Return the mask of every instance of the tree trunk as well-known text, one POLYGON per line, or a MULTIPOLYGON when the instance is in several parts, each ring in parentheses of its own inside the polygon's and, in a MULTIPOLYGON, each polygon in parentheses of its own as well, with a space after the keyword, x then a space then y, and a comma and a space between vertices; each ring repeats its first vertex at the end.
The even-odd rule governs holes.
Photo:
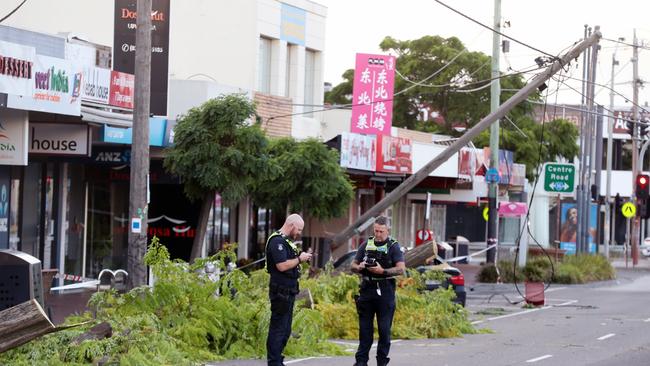
POLYGON ((190 263, 201 256, 201 251, 207 229, 208 220, 211 208, 214 201, 215 193, 214 191, 210 191, 204 195, 201 205, 197 224, 196 233, 193 243, 190 260, 190 263))
POLYGON ((410 250, 405 253, 405 265, 410 268, 420 266, 426 264, 427 259, 437 254, 437 247, 435 243, 431 241, 428 241, 410 250))
POLYGON ((33 299, 30 300, 0 312, 0 353, 19 346, 43 335, 47 334, 56 330, 55 326, 51 322, 37 301, 33 299))

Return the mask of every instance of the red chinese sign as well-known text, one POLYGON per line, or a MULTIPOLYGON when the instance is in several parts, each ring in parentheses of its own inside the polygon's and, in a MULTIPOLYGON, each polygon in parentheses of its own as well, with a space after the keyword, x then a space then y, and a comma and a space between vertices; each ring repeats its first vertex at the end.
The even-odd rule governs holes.
POLYGON ((351 127, 351 132, 366 134, 389 135, 391 130, 395 65, 395 56, 364 54, 357 54, 353 88, 353 101, 351 127))
POLYGON ((411 139, 379 135, 378 137, 377 150, 377 171, 391 173, 412 174, 412 144, 411 139))
POLYGON ((132 109, 134 104, 134 75, 116 71, 111 71, 111 76, 109 96, 109 104, 114 106, 132 109))

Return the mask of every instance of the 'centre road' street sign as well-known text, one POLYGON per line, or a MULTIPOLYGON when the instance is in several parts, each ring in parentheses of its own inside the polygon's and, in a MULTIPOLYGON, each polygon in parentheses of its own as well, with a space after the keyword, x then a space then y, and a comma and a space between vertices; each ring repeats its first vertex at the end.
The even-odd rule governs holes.
POLYGON ((573 164, 553 163, 544 163, 544 189, 546 192, 559 193, 573 193, 575 184, 575 167, 573 164))

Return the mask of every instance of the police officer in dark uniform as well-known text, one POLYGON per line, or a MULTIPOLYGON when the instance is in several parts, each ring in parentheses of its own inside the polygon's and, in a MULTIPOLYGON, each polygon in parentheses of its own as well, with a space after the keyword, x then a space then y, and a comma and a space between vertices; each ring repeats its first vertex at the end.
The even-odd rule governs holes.
POLYGON ((308 262, 312 256, 311 252, 301 252, 293 241, 300 238, 304 225, 303 219, 298 214, 291 214, 287 218, 282 228, 269 236, 266 245, 266 266, 270 276, 269 297, 271 305, 271 316, 266 346, 267 350, 267 361, 269 366, 277 366, 284 365, 282 353, 291 334, 292 316, 295 298, 299 291, 298 280, 300 275, 299 266, 300 262, 308 262))
POLYGON ((357 311, 359 318, 359 346, 355 356, 356 361, 355 366, 367 366, 369 355, 373 340, 374 322, 375 314, 377 319, 379 337, 377 351, 377 366, 386 366, 390 360, 388 356, 390 348, 391 328, 395 307, 396 276, 402 275, 405 271, 404 256, 397 241, 389 237, 389 229, 387 219, 381 215, 374 221, 374 237, 370 237, 358 250, 351 266, 353 272, 361 274, 361 280, 359 296, 356 300, 357 311))

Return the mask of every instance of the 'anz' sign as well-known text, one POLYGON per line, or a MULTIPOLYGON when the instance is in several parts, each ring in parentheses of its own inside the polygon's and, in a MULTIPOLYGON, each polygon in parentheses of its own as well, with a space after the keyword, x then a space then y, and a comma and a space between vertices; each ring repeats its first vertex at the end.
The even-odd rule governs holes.
POLYGON ((97 151, 97 149, 94 149, 93 154, 93 161, 97 163, 106 164, 115 164, 119 165, 130 164, 131 149, 103 151, 97 151))

